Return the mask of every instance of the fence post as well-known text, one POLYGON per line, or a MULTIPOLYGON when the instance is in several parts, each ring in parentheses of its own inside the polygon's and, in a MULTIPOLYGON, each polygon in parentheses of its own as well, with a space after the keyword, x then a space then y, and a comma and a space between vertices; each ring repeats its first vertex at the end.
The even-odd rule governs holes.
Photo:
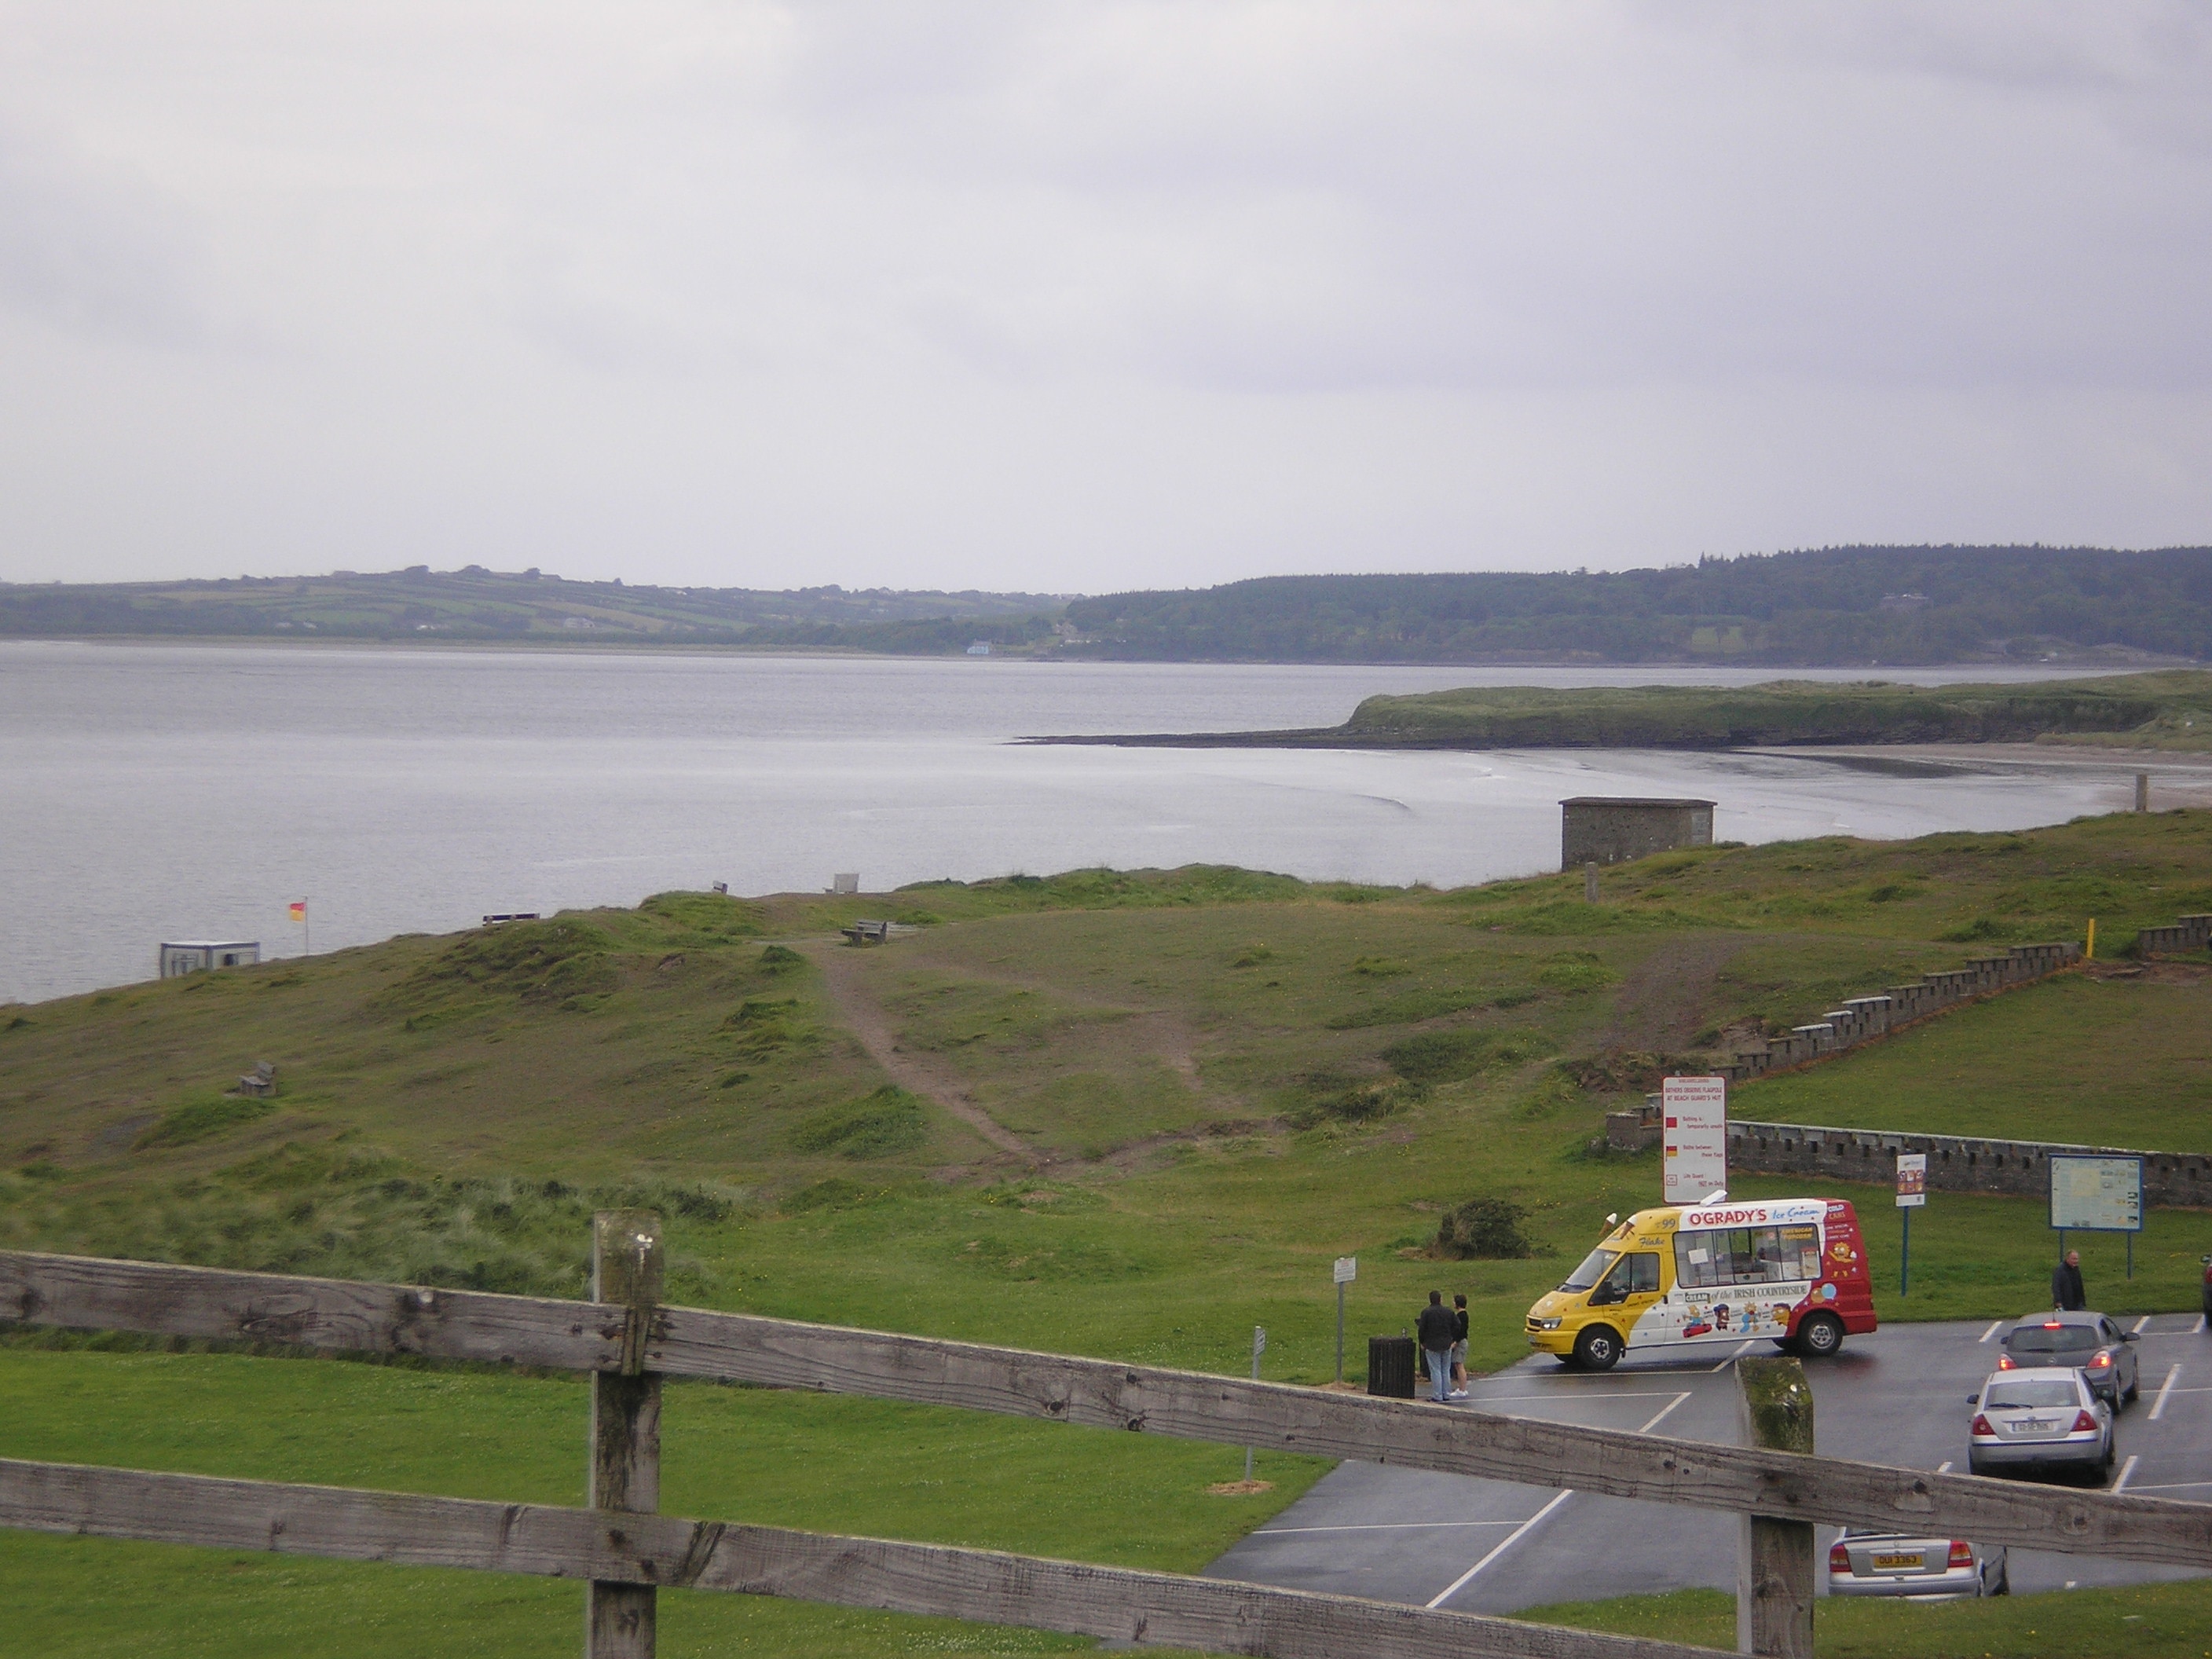
MULTIPOLYGON (((1746 1514, 1740 1517, 1737 1626, 1737 1651, 1778 1659, 1814 1659, 1814 1601, 1817 1560, 1814 1523, 1746 1514)), ((1739 1358, 1735 1367, 1750 1446, 1809 1454, 1814 1451, 1814 1400, 1799 1361, 1789 1357, 1739 1358)))
MULTIPOLYGON (((592 1372, 588 1504, 595 1510, 638 1514, 656 1513, 659 1504, 660 1377, 643 1370, 643 1356, 654 1310, 663 1293, 664 1266, 659 1217, 647 1211, 608 1211, 595 1214, 592 1248, 592 1300, 628 1306, 620 1372, 592 1372)), ((587 1586, 586 1659, 653 1659, 656 1637, 656 1592, 653 1586, 593 1581, 587 1586)))

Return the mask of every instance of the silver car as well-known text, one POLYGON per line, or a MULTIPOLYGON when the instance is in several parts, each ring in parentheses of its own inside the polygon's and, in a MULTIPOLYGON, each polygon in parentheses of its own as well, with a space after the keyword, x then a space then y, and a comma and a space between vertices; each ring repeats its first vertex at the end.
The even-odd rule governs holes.
POLYGON ((2029 1316, 2018 1322, 2002 1340, 2001 1369, 2070 1365, 2081 1370, 2092 1389, 2118 1408, 2138 1397, 2140 1363, 2135 1346, 2137 1339, 2105 1315, 2093 1311, 2055 1311, 2029 1316))
POLYGON ((2005 1547, 1979 1548, 1966 1540, 1939 1536, 1845 1530, 1829 1552, 1829 1594, 1839 1596, 1984 1596, 2008 1593, 2008 1556, 2005 1547))
POLYGON ((1992 1374, 1970 1401, 1975 1408, 1970 1425, 1970 1469, 1978 1475, 2010 1471, 2067 1471, 2086 1475, 2093 1484, 2102 1485, 2115 1456, 2113 1407, 2095 1391, 2080 1372, 2069 1365, 2005 1370, 1992 1374))

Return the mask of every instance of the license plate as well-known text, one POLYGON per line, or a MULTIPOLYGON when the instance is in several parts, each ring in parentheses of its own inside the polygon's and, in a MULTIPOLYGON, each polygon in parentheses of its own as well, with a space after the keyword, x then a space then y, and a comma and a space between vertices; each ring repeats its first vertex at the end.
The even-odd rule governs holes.
POLYGON ((2057 1425, 2055 1421, 2034 1420, 2015 1421, 2011 1426, 2015 1434, 2040 1434, 2051 1432, 2057 1425))
POLYGON ((1871 1558, 1873 1568, 1877 1571, 1889 1571, 1922 1569, 1924 1565, 1924 1554, 1920 1553, 1879 1553, 1871 1558))

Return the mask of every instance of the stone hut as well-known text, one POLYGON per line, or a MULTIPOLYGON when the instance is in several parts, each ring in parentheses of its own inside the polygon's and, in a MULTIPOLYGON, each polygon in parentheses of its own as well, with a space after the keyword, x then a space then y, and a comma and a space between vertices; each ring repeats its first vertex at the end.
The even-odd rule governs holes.
POLYGON ((1596 797, 1579 797, 1562 800, 1562 863, 1566 871, 1589 864, 1610 865, 1674 848, 1712 844, 1714 801, 1704 799, 1596 797))

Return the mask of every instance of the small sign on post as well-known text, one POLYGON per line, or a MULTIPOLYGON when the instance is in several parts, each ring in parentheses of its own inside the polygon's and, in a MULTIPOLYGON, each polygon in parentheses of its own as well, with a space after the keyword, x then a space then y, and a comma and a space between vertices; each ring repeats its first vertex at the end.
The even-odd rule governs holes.
POLYGON ((1717 1076, 1669 1076, 1662 1083, 1662 1203, 1697 1205, 1728 1185, 1726 1145, 1726 1079, 1717 1076))
POLYGON ((1896 1159, 1896 1204, 1900 1212, 1902 1232, 1900 1262, 1900 1297, 1909 1293, 1910 1224, 1912 1209, 1926 1205, 1925 1188, 1927 1154, 1899 1153, 1896 1159))
POLYGON ((1346 1285, 1357 1279, 1357 1258, 1352 1256, 1335 1258, 1333 1269, 1333 1279, 1336 1291, 1337 1307, 1335 1360, 1335 1381, 1340 1384, 1344 1379, 1344 1364, 1346 1285))

